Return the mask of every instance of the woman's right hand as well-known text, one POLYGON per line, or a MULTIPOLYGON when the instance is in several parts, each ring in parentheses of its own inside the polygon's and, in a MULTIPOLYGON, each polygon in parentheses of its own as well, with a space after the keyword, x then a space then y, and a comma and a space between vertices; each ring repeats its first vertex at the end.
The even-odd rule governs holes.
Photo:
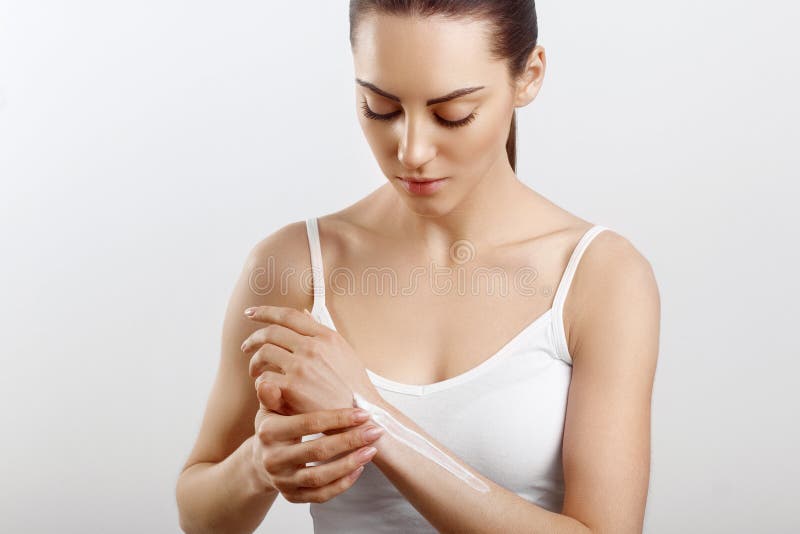
POLYGON ((381 433, 371 438, 364 437, 364 431, 374 426, 382 432, 382 427, 367 422, 369 415, 359 420, 355 418, 356 408, 347 408, 316 411, 294 415, 281 415, 264 407, 274 405, 276 395, 280 397, 280 390, 262 382, 257 392, 261 405, 255 419, 255 437, 253 441, 253 460, 258 479, 265 487, 279 491, 287 501, 294 503, 314 502, 319 503, 324 502, 347 490, 357 479, 363 469, 363 465, 371 461, 376 451, 368 451, 368 446, 379 438, 381 433), (302 442, 302 436, 324 432, 330 433, 313 440, 302 442), (305 466, 309 462, 324 462, 339 455, 343 457, 315 466, 305 466))

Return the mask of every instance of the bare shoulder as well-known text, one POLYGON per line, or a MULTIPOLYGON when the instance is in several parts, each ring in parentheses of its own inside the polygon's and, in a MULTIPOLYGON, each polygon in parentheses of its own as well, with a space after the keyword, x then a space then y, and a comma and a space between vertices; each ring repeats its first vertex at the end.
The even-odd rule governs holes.
POLYGON ((184 465, 184 470, 199 462, 221 462, 239 447, 241 443, 254 433, 254 419, 259 407, 254 387, 254 381, 249 372, 249 357, 241 351, 241 343, 256 330, 265 326, 244 316, 245 308, 256 305, 290 306, 299 309, 310 306, 314 294, 307 288, 309 277, 303 274, 311 263, 304 220, 284 226, 255 243, 247 254, 230 294, 222 326, 219 363, 215 380, 208 398, 201 426, 195 444, 184 465))
POLYGON ((310 309, 313 302, 313 288, 311 281, 309 240, 305 220, 290 222, 263 238, 252 246, 245 260, 241 276, 247 278, 251 305, 264 304, 293 307, 299 309, 306 307, 310 309))
POLYGON ((610 229, 605 229, 595 236, 585 250, 578 265, 571 285, 569 298, 565 304, 565 315, 570 316, 567 327, 570 352, 574 359, 580 356, 582 344, 595 337, 596 331, 607 327, 611 313, 618 322, 649 318, 652 327, 660 321, 660 296, 654 271, 651 264, 628 238, 610 229))
POLYGON ((585 251, 575 275, 575 296, 570 352, 573 357, 572 375, 567 404, 563 443, 563 457, 565 496, 562 513, 575 518, 597 532, 640 533, 642 529, 649 483, 650 463, 650 408, 659 344, 660 297, 653 269, 649 262, 628 239, 609 229, 598 233, 585 251))

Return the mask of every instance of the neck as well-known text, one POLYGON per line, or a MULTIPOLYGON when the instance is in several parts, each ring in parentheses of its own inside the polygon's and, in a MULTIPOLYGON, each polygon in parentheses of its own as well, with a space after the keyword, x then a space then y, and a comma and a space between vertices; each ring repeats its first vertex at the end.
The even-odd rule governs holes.
POLYGON ((396 201, 391 220, 394 227, 391 233, 397 235, 403 242, 414 243, 423 248, 419 253, 450 263, 451 248, 457 240, 467 240, 475 249, 495 247, 514 239, 519 233, 520 222, 525 220, 523 210, 529 210, 530 203, 522 201, 533 191, 520 181, 506 160, 506 165, 496 171, 488 173, 451 208, 438 213, 432 210, 426 213, 420 213, 409 208, 408 204, 397 197, 397 191, 390 190, 396 201))

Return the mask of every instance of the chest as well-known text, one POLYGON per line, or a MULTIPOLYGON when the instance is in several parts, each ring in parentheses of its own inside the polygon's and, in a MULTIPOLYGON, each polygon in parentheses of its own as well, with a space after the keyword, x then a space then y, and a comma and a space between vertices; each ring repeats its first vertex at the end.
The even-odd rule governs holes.
MULTIPOLYGON (((365 287, 344 296, 330 291, 326 297, 326 305, 336 328, 353 347, 368 369, 384 378, 407 384, 433 384, 464 373, 489 359, 546 313, 552 305, 556 279, 539 277, 534 284, 522 285, 514 280, 514 270, 495 271, 494 280, 467 284, 460 289, 457 281, 433 287, 426 282, 417 284, 412 291, 399 286, 397 291, 365 287)), ((482 274, 478 271, 464 274, 467 280, 477 280, 482 274)))

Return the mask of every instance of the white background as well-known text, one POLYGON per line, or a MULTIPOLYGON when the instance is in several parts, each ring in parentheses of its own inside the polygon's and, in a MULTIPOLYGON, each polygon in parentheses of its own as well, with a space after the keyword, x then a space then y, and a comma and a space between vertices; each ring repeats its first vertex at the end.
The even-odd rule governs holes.
MULTIPOLYGON (((287 223, 339 210, 377 188, 384 180, 357 123, 346 2, 22 1, 0 0, 0 403, 0 532, 179 532, 174 483, 196 436, 217 366, 222 319, 230 291, 251 245, 287 223)), ((798 428, 798 212, 798 10, 791 2, 691 1, 653 2, 539 1, 540 39, 549 60, 543 91, 531 105, 518 110, 518 175, 533 188, 575 214, 625 235, 653 264, 662 296, 661 349, 653 399, 652 468, 645 533, 797 532, 798 428)), ((312 532, 308 504, 291 504, 279 497, 259 531, 312 532)))

